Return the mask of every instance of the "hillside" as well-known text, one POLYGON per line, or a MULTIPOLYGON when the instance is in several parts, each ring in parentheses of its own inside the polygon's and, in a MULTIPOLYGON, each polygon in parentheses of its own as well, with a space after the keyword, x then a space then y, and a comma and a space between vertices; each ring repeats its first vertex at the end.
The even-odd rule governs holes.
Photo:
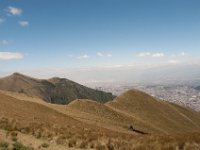
MULTIPOLYGON (((12 140, 14 136, 18 140, 16 141, 21 142, 28 144, 35 149, 40 149, 39 146, 45 142, 49 144, 51 149, 65 149, 69 147, 77 149, 84 147, 88 148, 92 147, 94 148, 98 146, 98 142, 102 140, 105 142, 106 141, 117 136, 124 137, 124 136, 130 139, 133 137, 133 134, 125 134, 118 132, 114 132, 111 130, 96 126, 92 126, 79 121, 71 117, 66 114, 59 112, 51 108, 41 104, 28 101, 20 100, 14 98, 10 96, 0 93, 0 150, 2 141, 7 141, 11 144, 15 144, 16 140, 12 140), (52 146, 55 147, 57 148, 52 148, 52 146)), ((53 105, 54 104, 48 104, 53 105)))
POLYGON ((79 84, 67 79, 61 78, 52 78, 48 80, 44 80, 32 78, 18 73, 15 73, 10 76, 3 78, 0 79, 0 90, 11 91, 16 92, 23 93, 29 96, 38 97, 46 101, 46 102, 58 104, 66 104, 76 99, 90 99, 95 100, 99 102, 106 102, 111 100, 115 97, 110 93, 105 92, 92 89, 79 84))
POLYGON ((136 90, 130 90, 116 98, 111 102, 108 102, 106 105, 116 110, 117 111, 123 112, 125 114, 130 115, 136 118, 138 118, 147 124, 150 124, 164 133, 175 133, 200 131, 200 114, 190 109, 175 105, 164 101, 158 100, 143 92, 136 90))
POLYGON ((21 123, 25 125, 27 125, 34 122, 37 122, 41 124, 50 125, 55 125, 64 126, 69 125, 71 126, 75 124, 81 125, 78 127, 81 127, 82 126, 80 122, 68 116, 58 112, 54 110, 44 106, 37 103, 20 100, 13 98, 4 94, 0 93, 0 117, 1 117, 11 118, 17 120, 21 123))
POLYGON ((130 128, 130 126, 134 124, 134 128, 137 130, 147 133, 149 133, 150 130, 152 134, 153 133, 161 133, 160 131, 149 124, 144 122, 139 118, 122 113, 111 108, 103 104, 90 100, 75 100, 67 105, 66 109, 66 113, 72 117, 84 122, 99 126, 100 126, 113 130, 123 132, 133 132, 130 128))
POLYGON ((131 149, 135 150, 144 149, 175 149, 183 147, 186 149, 198 149, 200 146, 200 131, 199 127, 200 121, 200 114, 191 110, 174 104, 161 101, 154 98, 142 92, 135 90, 130 90, 121 95, 111 102, 104 104, 86 99, 79 99, 73 101, 67 105, 60 105, 48 103, 38 98, 32 97, 19 93, 4 91, 0 91, 0 150, 2 143, 7 142, 11 146, 17 143, 13 139, 13 135, 17 134, 17 141, 27 146, 31 146, 35 149, 49 149, 53 150, 60 149, 105 149, 131 149), (44 143, 50 147, 45 148, 41 148, 44 143))
POLYGON ((171 103, 155 99, 147 94, 136 90, 130 90, 121 95, 112 101, 105 104, 99 103, 91 100, 85 99, 78 99, 73 101, 67 105, 59 105, 47 103, 39 99, 27 96, 23 94, 10 92, 6 92, 0 91, 6 94, 19 99, 27 101, 36 102, 71 117, 82 122, 84 122, 93 126, 97 126, 106 128, 110 130, 115 131, 126 133, 133 132, 130 128, 131 126, 135 129, 146 133, 159 134, 179 133, 188 132, 200 131, 200 114, 190 109, 171 103))

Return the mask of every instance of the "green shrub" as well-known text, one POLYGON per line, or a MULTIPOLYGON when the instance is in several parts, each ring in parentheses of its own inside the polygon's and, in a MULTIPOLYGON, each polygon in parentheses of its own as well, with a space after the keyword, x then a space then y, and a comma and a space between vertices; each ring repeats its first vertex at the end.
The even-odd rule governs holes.
POLYGON ((17 142, 13 144, 13 150, 33 150, 33 148, 24 146, 24 145, 18 142, 17 142))
POLYGON ((43 143, 41 146, 44 148, 48 148, 49 146, 49 144, 47 143, 43 143))
POLYGON ((0 150, 8 150, 9 144, 6 142, 0 142, 0 150))
POLYGON ((12 137, 12 141, 15 142, 17 142, 18 138, 17 140, 17 137, 12 137))

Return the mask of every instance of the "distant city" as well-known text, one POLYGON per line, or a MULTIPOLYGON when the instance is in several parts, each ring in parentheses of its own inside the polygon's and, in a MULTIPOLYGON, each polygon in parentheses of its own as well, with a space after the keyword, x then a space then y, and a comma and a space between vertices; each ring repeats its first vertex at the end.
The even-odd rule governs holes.
POLYGON ((181 106, 185 106, 193 109, 197 111, 200 111, 200 90, 193 86, 189 85, 144 85, 140 84, 134 85, 114 84, 106 84, 99 86, 94 86, 93 84, 93 88, 95 88, 99 90, 108 91, 106 92, 111 92, 115 95, 117 95, 117 96, 126 91, 130 89, 138 89, 143 91, 149 94, 154 97, 181 105, 181 106))

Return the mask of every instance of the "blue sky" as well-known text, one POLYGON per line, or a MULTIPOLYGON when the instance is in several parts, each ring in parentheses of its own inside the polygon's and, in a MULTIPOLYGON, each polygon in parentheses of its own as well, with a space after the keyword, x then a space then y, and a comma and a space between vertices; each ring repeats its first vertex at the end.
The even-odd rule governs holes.
POLYGON ((26 70, 35 70, 45 68, 51 69, 58 68, 75 68, 124 66, 158 64, 170 64, 189 63, 200 60, 200 0, 104 0, 6 0, 0 0, 0 71, 3 72, 26 70))

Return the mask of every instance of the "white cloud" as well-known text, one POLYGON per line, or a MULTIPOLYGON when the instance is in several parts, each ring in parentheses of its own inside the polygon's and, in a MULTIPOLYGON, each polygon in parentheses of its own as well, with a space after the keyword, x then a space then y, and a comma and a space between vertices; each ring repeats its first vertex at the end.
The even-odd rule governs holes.
POLYGON ((112 57, 112 54, 106 54, 107 57, 112 57))
POLYGON ((0 52, 0 60, 6 60, 17 59, 21 59, 25 56, 21 53, 17 52, 0 52))
POLYGON ((10 43, 6 40, 0 40, 0 45, 8 45, 10 43))
POLYGON ((29 22, 27 21, 19 21, 19 25, 23 27, 25 27, 29 26, 29 22))
POLYGON ((164 53, 156 53, 152 54, 152 57, 158 57, 156 58, 160 57, 164 57, 164 53))
POLYGON ((100 52, 99 53, 98 51, 97 56, 101 57, 105 56, 100 52))
POLYGON ((141 52, 143 53, 139 53, 138 56, 141 57, 152 57, 157 58, 166 56, 163 54, 165 53, 155 53, 145 52, 141 52))
POLYGON ((79 56, 76 58, 81 59, 88 59, 90 56, 86 54, 79 56))
POLYGON ((1 18, 0 19, 0 24, 2 24, 5 20, 1 18))
POLYGON ((186 53, 185 52, 181 52, 180 55, 182 56, 186 56, 186 53))
POLYGON ((7 8, 8 15, 15 16, 20 16, 22 14, 23 10, 22 9, 10 6, 7 8))
POLYGON ((143 57, 150 56, 152 54, 149 52, 143 52, 138 54, 139 57, 143 57))
POLYGON ((108 53, 106 54, 100 53, 102 52, 97 52, 97 56, 102 57, 112 57, 112 54, 108 53))
POLYGON ((168 62, 171 64, 177 64, 181 62, 178 60, 169 60, 168 62))
POLYGON ((182 52, 175 54, 174 54, 170 56, 176 58, 180 57, 184 57, 188 55, 189 54, 183 51, 182 52))

